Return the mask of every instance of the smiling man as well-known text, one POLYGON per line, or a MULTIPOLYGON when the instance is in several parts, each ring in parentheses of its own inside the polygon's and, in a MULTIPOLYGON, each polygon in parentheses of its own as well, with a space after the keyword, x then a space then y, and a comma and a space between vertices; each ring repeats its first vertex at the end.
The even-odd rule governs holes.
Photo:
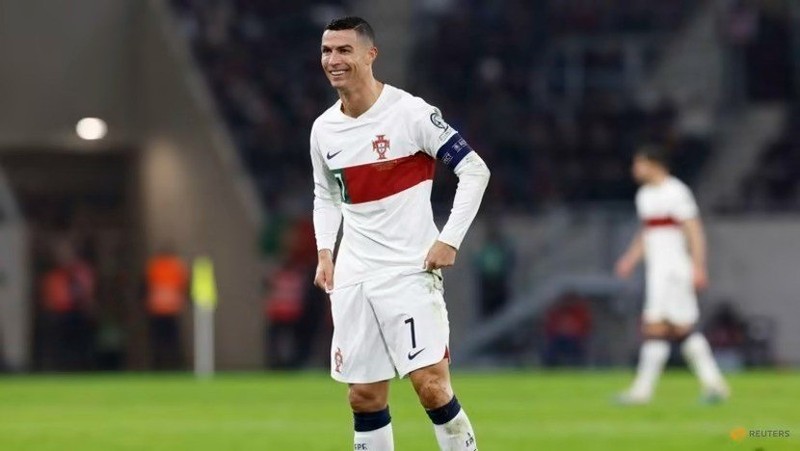
POLYGON ((314 180, 314 222, 318 248, 318 263, 315 284, 330 294, 334 326, 331 354, 331 375, 335 380, 349 384, 349 400, 354 416, 354 450, 386 451, 394 449, 388 402, 389 379, 408 376, 434 426, 435 436, 442 450, 474 451, 478 449, 471 423, 452 390, 449 369, 449 327, 443 292, 441 269, 454 265, 457 251, 478 210, 489 179, 489 169, 463 138, 444 121, 439 111, 421 99, 374 79, 372 66, 378 54, 371 26, 361 18, 348 17, 332 21, 322 34, 321 66, 340 99, 317 119, 312 127, 310 143, 314 180), (430 198, 436 158, 460 177, 449 219, 440 232, 434 223, 430 198), (333 259, 337 235, 343 221, 343 232, 335 265, 333 259))

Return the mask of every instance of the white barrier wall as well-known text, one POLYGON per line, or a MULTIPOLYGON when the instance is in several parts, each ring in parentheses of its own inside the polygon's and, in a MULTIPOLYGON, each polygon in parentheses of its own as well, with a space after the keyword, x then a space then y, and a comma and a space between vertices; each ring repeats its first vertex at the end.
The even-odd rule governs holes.
POLYGON ((711 300, 728 297, 744 314, 765 316, 774 319, 776 326, 774 333, 776 354, 781 361, 795 365, 800 364, 800 333, 797 328, 800 317, 800 217, 746 219, 718 218, 707 221, 710 256, 710 268, 711 286, 707 298, 711 300))
POLYGON ((31 343, 30 336, 28 303, 29 281, 27 274, 27 243, 24 230, 21 224, 0 224, 0 361, 16 372, 29 368, 31 343))
POLYGON ((191 65, 187 46, 176 34, 176 29, 162 0, 146 1, 138 42, 137 89, 137 108, 144 131, 138 167, 142 224, 149 250, 155 250, 159 243, 172 242, 188 256, 209 255, 214 262, 220 299, 216 315, 217 330, 215 336, 218 366, 222 369, 252 369, 260 367, 263 361, 264 325, 261 302, 262 277, 258 243, 260 221, 258 200, 248 185, 249 178, 237 160, 237 151, 225 134, 225 125, 215 113, 212 100, 204 89, 203 80, 191 65))
POLYGON ((76 122, 82 117, 97 116, 105 119, 109 126, 109 134, 103 145, 124 144, 136 137, 133 103, 135 99, 131 87, 134 83, 133 34, 137 26, 138 8, 135 0, 90 0, 68 1, 36 0, 0 0, 0 59, 3 63, 0 80, 0 153, 3 147, 87 148, 87 143, 79 140, 74 131, 76 122))
MULTIPOLYGON (((775 321, 774 350, 779 361, 800 366, 800 334, 796 323, 800 320, 800 216, 751 218, 705 217, 709 243, 710 289, 701 296, 701 302, 709 303, 702 309, 707 316, 710 305, 724 299, 733 302, 745 316, 765 316, 775 321)), ((578 220, 578 210, 556 218, 515 216, 503 218, 503 229, 516 250, 517 264, 515 274, 514 295, 522 297, 552 276, 592 274, 611 274, 614 261, 635 231, 635 222, 632 216, 617 216, 614 222, 603 221, 610 216, 603 209, 596 214, 582 214, 578 220)), ((446 299, 450 314, 453 348, 457 358, 458 345, 476 324, 474 314, 478 293, 471 259, 480 248, 484 238, 484 220, 478 220, 460 249, 456 266, 445 272, 446 299)))
MULTIPOLYGON (((139 262, 137 270, 143 268, 146 255, 164 243, 174 243, 182 255, 210 254, 215 260, 220 296, 217 344, 220 368, 258 368, 263 360, 263 323, 258 245, 260 210, 245 173, 236 165, 236 149, 224 138, 224 125, 215 117, 211 100, 202 101, 203 80, 189 75, 192 67, 176 25, 169 22, 169 6, 167 0, 0 0, 0 109, 0 152, 32 149, 90 152, 131 151, 131 174, 135 180, 133 218, 140 233, 130 238, 139 252, 133 258, 139 262), (108 122, 108 135, 104 140, 91 142, 79 140, 75 132, 75 123, 84 116, 99 116, 108 122)), ((130 305, 126 307, 130 320, 128 367, 145 367, 146 359, 142 352, 146 342, 138 293, 119 293, 130 305)))
POLYGON ((29 368, 31 340, 30 341, 28 300, 29 294, 28 261, 28 245, 23 224, 3 175, 0 170, 0 365, 5 365, 12 370, 19 371, 29 368))

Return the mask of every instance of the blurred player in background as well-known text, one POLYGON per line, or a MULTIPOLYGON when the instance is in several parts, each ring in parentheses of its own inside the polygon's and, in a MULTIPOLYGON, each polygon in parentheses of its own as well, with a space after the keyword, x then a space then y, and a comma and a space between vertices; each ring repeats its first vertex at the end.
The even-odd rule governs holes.
POLYGON ((728 397, 729 390, 715 362, 706 338, 695 328, 699 315, 696 291, 706 289, 708 282, 706 263, 706 243, 697 205, 689 188, 670 174, 664 150, 653 147, 643 147, 634 156, 632 170, 634 179, 641 185, 636 197, 636 209, 643 226, 616 265, 616 274, 622 278, 628 278, 643 258, 646 264, 646 297, 643 315, 643 334, 645 340, 641 348, 636 377, 631 388, 618 397, 620 402, 626 404, 643 404, 650 401, 656 384, 670 353, 670 344, 679 345, 687 362, 700 380, 703 399, 708 402, 722 401, 728 397))
POLYGON ((441 450, 478 450, 472 425, 453 392, 449 372, 449 326, 443 296, 441 269, 454 264, 457 250, 477 212, 489 178, 489 169, 458 133, 443 120, 439 110, 401 90, 376 80, 371 67, 378 54, 371 26, 361 18, 349 17, 331 21, 322 35, 321 60, 323 70, 340 99, 314 122, 310 139, 314 184, 314 221, 318 250, 318 263, 315 284, 330 294, 334 326, 331 354, 331 375, 335 380, 349 384, 349 400, 354 416, 354 450, 393 451, 393 436, 388 404, 389 379, 408 375, 432 423, 441 450), (436 158, 460 177, 451 214, 440 234, 434 222, 430 198, 436 158), (345 224, 334 271, 333 252, 342 217, 345 224))

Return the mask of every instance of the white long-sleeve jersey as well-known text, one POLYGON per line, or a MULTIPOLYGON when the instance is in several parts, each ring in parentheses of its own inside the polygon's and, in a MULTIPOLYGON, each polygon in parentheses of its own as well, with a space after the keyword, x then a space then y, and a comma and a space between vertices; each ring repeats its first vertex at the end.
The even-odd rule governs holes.
POLYGON ((334 288, 339 288, 377 277, 423 272, 424 260, 431 246, 438 240, 458 248, 477 212, 490 174, 484 162, 457 132, 444 121, 438 109, 404 91, 386 84, 375 103, 359 117, 353 118, 342 113, 340 100, 316 119, 311 131, 310 146, 314 183, 314 224, 318 250, 334 248, 338 232, 343 218, 343 232, 334 273, 334 288), (436 159, 453 169, 459 180, 452 210, 448 221, 440 233, 434 222, 430 198, 436 159))
POLYGON ((682 225, 684 221, 699 216, 699 210, 690 189, 677 178, 671 176, 659 184, 646 185, 641 187, 637 193, 636 198, 637 213, 643 225, 643 236, 645 252, 645 257, 649 273, 665 271, 668 273, 675 269, 688 270, 691 266, 691 260, 685 235, 682 225))

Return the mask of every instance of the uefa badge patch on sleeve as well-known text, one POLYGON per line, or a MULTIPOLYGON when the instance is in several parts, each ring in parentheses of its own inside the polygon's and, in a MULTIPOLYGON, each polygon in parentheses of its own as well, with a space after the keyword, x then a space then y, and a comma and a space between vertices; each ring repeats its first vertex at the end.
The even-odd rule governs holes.
POLYGON ((441 114, 438 110, 434 110, 430 115, 430 121, 434 126, 442 131, 438 138, 440 141, 444 140, 447 136, 449 129, 450 131, 450 126, 443 119, 441 114))

